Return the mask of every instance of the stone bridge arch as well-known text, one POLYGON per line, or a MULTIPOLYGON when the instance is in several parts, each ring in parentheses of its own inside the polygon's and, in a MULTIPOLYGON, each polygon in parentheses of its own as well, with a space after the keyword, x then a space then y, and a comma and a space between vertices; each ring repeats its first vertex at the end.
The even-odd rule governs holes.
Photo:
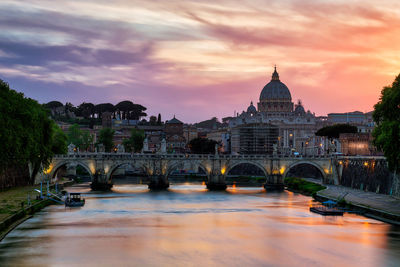
POLYGON ((187 168, 188 164, 190 166, 189 169, 194 170, 192 171, 197 170, 200 168, 204 171, 208 179, 210 172, 205 165, 201 162, 195 161, 191 161, 179 160, 177 161, 173 161, 168 163, 168 165, 166 169, 165 175, 168 177, 171 173, 173 171, 181 166, 183 166, 180 168, 184 169, 187 168))
POLYGON ((301 161, 297 161, 290 163, 288 167, 286 168, 285 169, 282 176, 284 178, 286 177, 290 170, 291 169, 296 166, 303 164, 306 165, 310 165, 314 167, 319 170, 319 171, 322 175, 324 181, 327 177, 326 173, 323 167, 319 164, 315 162, 307 160, 299 160, 301 161))
POLYGON ((244 161, 239 161, 228 164, 228 165, 224 174, 225 176, 228 175, 231 170, 235 167, 241 164, 247 164, 255 166, 259 168, 263 172, 265 177, 267 178, 268 177, 268 173, 264 166, 261 164, 255 161, 243 160, 244 161))
POLYGON ((53 179, 57 173, 57 172, 61 167, 66 166, 74 166, 76 173, 76 168, 78 165, 84 168, 89 174, 92 181, 93 181, 93 175, 94 175, 93 171, 86 162, 78 160, 62 160, 57 162, 56 162, 52 168, 49 174, 50 178, 53 179))
POLYGON ((113 164, 109 169, 107 173, 106 179, 108 181, 112 180, 112 176, 115 171, 120 167, 125 165, 129 165, 134 168, 139 168, 143 170, 147 175, 149 175, 148 166, 147 166, 143 163, 132 161, 121 161, 113 164))

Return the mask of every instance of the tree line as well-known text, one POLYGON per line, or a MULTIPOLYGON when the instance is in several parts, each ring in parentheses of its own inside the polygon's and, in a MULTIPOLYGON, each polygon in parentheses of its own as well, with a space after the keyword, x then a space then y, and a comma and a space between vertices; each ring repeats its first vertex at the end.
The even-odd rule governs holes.
POLYGON ((101 118, 104 112, 109 112, 113 114, 113 118, 119 118, 123 120, 141 120, 139 119, 148 115, 144 112, 148 109, 140 104, 135 104, 131 101, 126 100, 118 103, 119 104, 114 105, 110 103, 106 103, 96 104, 83 102, 83 103, 75 107, 72 103, 67 102, 65 106, 59 101, 52 101, 43 105, 50 110, 62 110, 63 114, 73 113, 76 116, 83 117, 84 119, 97 118, 101 118))
MULTIPOLYGON (((67 140, 68 144, 74 144, 81 151, 89 151, 95 149, 90 146, 94 145, 97 148, 101 143, 104 147, 105 152, 112 152, 115 147, 113 140, 115 132, 115 130, 109 128, 105 128, 100 130, 98 135, 98 139, 96 143, 94 143, 94 138, 89 130, 81 129, 78 124, 73 124, 75 125, 70 126, 67 132, 67 140)), ((129 138, 123 140, 123 144, 126 152, 140 152, 143 147, 143 143, 145 136, 144 131, 139 129, 132 129, 131 134, 129 138)))

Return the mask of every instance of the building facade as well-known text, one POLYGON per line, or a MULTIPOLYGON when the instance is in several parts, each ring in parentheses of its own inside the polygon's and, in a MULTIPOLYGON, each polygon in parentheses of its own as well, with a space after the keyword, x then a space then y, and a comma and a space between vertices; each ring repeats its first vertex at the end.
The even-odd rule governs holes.
POLYGON ((299 100, 296 105, 292 101, 291 95, 287 86, 280 81, 279 75, 275 67, 272 77, 270 82, 265 85, 261 92, 257 108, 251 103, 247 110, 242 112, 229 120, 229 127, 232 132, 232 152, 241 151, 241 148, 236 147, 238 143, 237 138, 238 131, 237 128, 246 127, 245 125, 256 125, 262 129, 263 125, 273 125, 278 128, 277 143, 279 153, 284 154, 289 154, 296 151, 300 153, 305 149, 306 143, 315 133, 318 129, 324 126, 327 122, 309 111, 305 111, 303 104, 299 100))
POLYGON ((184 153, 186 150, 186 140, 184 136, 183 126, 183 122, 182 122, 174 117, 174 118, 168 121, 166 121, 165 126, 165 131, 167 148, 168 152, 173 153, 184 153))

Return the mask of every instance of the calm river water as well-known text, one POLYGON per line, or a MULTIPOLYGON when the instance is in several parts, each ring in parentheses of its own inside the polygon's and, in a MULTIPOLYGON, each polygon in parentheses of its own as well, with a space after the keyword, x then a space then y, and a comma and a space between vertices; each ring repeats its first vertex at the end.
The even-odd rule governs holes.
POLYGON ((62 206, 50 206, 13 230, 0 244, 0 266, 179 266, 364 266, 400 266, 400 229, 375 220, 352 214, 346 214, 342 217, 325 217, 309 212, 309 206, 312 202, 312 198, 285 191, 281 193, 267 193, 263 190, 255 188, 230 188, 225 192, 207 192, 204 185, 196 184, 171 185, 171 189, 166 192, 149 192, 146 185, 116 185, 111 193, 93 193, 86 187, 75 187, 69 191, 79 191, 85 194, 86 204, 83 208, 66 208, 62 206))

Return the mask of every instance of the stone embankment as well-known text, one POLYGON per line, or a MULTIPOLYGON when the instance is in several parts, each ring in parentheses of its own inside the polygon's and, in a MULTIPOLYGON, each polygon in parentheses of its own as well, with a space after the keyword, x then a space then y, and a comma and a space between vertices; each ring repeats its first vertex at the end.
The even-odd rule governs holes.
POLYGON ((341 186, 328 185, 327 189, 317 192, 317 198, 324 199, 329 199, 333 200, 338 201, 342 199, 346 201, 346 203, 360 210, 364 216, 373 218, 397 225, 400 225, 400 198, 393 196, 364 191, 341 186))
MULTIPOLYGON (((34 188, 40 188, 40 184, 35 186, 29 186, 13 188, 0 192, 0 237, 0 241, 12 230, 20 224, 26 220, 32 217, 34 213, 39 211, 47 206, 56 203, 53 201, 48 199, 40 200, 35 200, 38 193, 33 191, 34 188), (32 204, 28 206, 27 199, 27 194, 31 195, 32 200, 32 204)), ((68 181, 58 185, 58 187, 61 191, 65 186, 69 186, 73 184, 73 181, 68 181)), ((50 189, 54 188, 53 184, 50 189)))

